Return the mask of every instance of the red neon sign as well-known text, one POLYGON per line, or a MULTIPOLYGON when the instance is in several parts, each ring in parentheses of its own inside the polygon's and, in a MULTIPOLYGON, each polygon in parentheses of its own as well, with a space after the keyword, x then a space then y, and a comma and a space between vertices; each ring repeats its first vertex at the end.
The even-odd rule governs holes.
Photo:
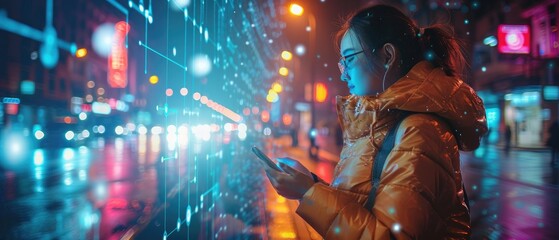
POLYGON ((498 30, 498 50, 500 53, 521 54, 530 54, 530 34, 528 25, 499 25, 498 30))
POLYGON ((127 50, 125 44, 125 40, 126 36, 130 29, 130 26, 126 22, 120 21, 115 26, 115 33, 112 46, 111 53, 108 59, 108 82, 111 87, 116 88, 125 88, 127 85, 127 73, 128 61, 127 50))

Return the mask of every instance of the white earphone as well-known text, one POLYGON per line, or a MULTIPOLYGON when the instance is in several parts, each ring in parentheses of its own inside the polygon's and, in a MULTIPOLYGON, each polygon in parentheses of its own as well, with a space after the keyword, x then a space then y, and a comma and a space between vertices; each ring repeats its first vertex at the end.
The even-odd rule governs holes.
POLYGON ((385 84, 386 76, 390 66, 387 64, 384 65, 386 70, 384 75, 383 78, 382 84, 383 88, 383 93, 385 90, 385 84))

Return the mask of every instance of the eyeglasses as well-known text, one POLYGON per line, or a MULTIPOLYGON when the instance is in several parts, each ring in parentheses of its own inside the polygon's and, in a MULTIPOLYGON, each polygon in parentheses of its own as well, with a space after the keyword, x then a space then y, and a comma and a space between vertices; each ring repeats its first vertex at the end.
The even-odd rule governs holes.
POLYGON ((342 75, 342 78, 344 78, 346 73, 345 71, 347 68, 347 64, 346 60, 356 55, 364 52, 364 50, 363 50, 344 56, 342 56, 339 61, 338 64, 339 69, 342 75))

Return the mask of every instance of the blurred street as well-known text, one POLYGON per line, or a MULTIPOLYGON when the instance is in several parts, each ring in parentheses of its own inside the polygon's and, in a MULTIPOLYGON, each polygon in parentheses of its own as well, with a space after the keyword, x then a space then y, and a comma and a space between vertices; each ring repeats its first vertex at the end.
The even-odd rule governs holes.
MULTIPOLYGON (((169 161, 161 162, 161 152, 166 152, 159 136, 131 136, 112 140, 99 138, 81 147, 58 149, 35 149, 31 157, 20 163, 23 167, 12 171, 2 170, 1 198, 2 202, 0 239, 33 239, 38 238, 61 239, 115 239, 128 238, 147 239, 160 238, 164 228, 179 238, 205 239, 212 235, 224 239, 231 237, 269 239, 321 239, 318 235, 294 213, 298 203, 278 196, 265 178, 257 165, 252 165, 254 156, 240 156, 246 164, 252 166, 254 174, 261 175, 253 180, 256 185, 264 184, 265 188, 258 187, 253 191, 232 189, 217 178, 208 175, 201 169, 209 167, 189 160, 169 161), (181 221, 186 225, 185 213, 190 206, 205 206, 210 208, 207 213, 191 211, 188 226, 177 227, 177 217, 183 215, 181 221), (215 187, 229 196, 217 196, 215 187), (198 168, 199 174, 192 173, 194 164, 198 168), (196 184, 192 184, 195 175, 200 179, 196 184), (251 200, 239 202, 237 198, 251 200), (192 172, 186 171, 188 164, 192 172)), ((473 239, 509 239, 514 238, 557 239, 559 235, 554 226, 558 220, 559 205, 555 204, 559 199, 559 178, 557 166, 550 166, 550 152, 546 149, 524 149, 514 148, 507 154, 500 145, 483 146, 473 153, 462 153, 463 173, 472 210, 473 239)), ((308 157, 308 140, 301 136, 298 147, 291 147, 291 138, 287 135, 267 139, 264 149, 273 157, 291 157, 299 160, 312 171, 327 181, 331 181, 340 147, 336 145, 333 137, 319 134, 316 141, 320 148, 318 161, 308 157)), ((198 145, 198 157, 211 150, 198 145)), ((178 154, 185 153, 188 149, 184 148, 178 154)), ((231 170, 238 171, 237 167, 231 166, 231 170)))
MULTIPOLYGON (((488 130, 479 149, 462 155, 462 174, 470 201, 473 239, 559 239, 559 163, 552 164, 550 146, 557 146, 555 155, 559 157, 559 64, 559 1, 529 0, 488 1, 396 0, 379 1, 363 0, 227 0, 223 1, 177 0, 162 1, 148 0, 0 0, 0 215, 0 239, 165 239, 322 239, 295 212, 298 203, 279 196, 271 186, 251 148, 257 146, 274 158, 287 157, 297 159, 324 180, 331 181, 339 158, 342 134, 337 115, 337 96, 348 96, 355 85, 342 78, 357 64, 348 60, 365 56, 340 52, 333 37, 339 34, 341 21, 345 16, 371 4, 382 2, 394 6, 413 19, 413 41, 424 45, 425 31, 438 23, 448 24, 457 40, 463 40, 468 69, 455 73, 483 99, 488 130)), ((422 48, 423 60, 433 61, 433 51, 422 48)))

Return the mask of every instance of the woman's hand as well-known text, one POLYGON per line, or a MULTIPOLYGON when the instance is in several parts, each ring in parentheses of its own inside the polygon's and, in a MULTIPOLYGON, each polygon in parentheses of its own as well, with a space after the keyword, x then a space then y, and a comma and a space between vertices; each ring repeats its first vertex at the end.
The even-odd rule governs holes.
POLYGON ((301 199, 308 189, 314 185, 314 181, 312 177, 289 166, 280 162, 279 165, 284 171, 284 172, 277 171, 265 165, 265 170, 268 177, 272 185, 276 189, 277 193, 286 198, 291 199, 301 199))
POLYGON ((285 158, 277 158, 277 160, 279 163, 287 165, 292 168, 302 173, 303 173, 312 178, 311 172, 302 164, 297 160, 287 157, 283 157, 285 158))

